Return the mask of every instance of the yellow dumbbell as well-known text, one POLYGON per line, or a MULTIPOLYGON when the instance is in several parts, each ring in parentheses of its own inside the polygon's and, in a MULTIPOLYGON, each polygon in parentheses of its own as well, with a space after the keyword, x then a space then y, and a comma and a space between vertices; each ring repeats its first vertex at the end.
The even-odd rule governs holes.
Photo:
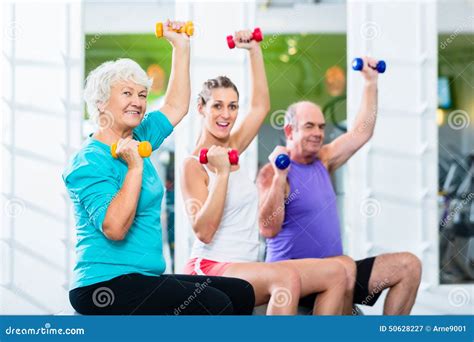
MULTIPOLYGON (((177 30, 172 30, 178 33, 185 33, 189 36, 192 36, 194 32, 194 26, 192 21, 187 21, 184 26, 177 30)), ((158 38, 164 37, 163 36, 163 22, 157 22, 156 25, 155 33, 158 38)))
MULTIPOLYGON (((152 147, 149 141, 143 141, 139 143, 138 147, 138 151, 139 155, 143 158, 146 158, 150 156, 152 152, 152 147)), ((111 153, 113 157, 114 158, 118 158, 118 157, 116 153, 117 145, 117 143, 113 143, 111 147, 111 153)))

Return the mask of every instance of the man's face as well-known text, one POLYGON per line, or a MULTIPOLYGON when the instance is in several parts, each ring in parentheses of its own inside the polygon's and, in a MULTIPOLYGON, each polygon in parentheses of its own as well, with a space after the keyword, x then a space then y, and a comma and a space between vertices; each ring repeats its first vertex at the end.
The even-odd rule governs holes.
POLYGON ((314 104, 305 102, 298 105, 296 109, 296 122, 294 127, 290 126, 285 129, 287 139, 290 143, 290 149, 293 149, 297 151, 302 155, 316 155, 320 150, 324 141, 324 134, 325 122, 323 114, 320 108, 314 104))

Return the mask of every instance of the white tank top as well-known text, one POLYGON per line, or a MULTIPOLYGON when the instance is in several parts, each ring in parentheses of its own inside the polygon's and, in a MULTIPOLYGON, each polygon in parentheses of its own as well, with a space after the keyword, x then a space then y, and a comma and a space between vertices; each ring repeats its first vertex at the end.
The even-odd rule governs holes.
MULTIPOLYGON (((259 248, 258 215, 258 192, 255 184, 240 167, 238 170, 230 172, 224 209, 221 222, 210 243, 206 244, 196 238, 194 242, 191 254, 191 258, 202 258, 222 262, 254 262, 258 260, 259 248)), ((208 188, 209 190, 216 179, 216 174, 208 169, 207 165, 203 165, 209 177, 209 183, 208 188)), ((199 159, 195 156, 189 156, 197 160, 199 159)))

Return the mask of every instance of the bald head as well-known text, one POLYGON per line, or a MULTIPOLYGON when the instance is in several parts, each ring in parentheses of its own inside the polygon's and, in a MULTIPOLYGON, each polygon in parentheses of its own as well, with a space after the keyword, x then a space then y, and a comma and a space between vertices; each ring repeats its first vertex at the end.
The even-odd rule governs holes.
POLYGON ((287 110, 285 117, 285 125, 290 125, 297 129, 298 122, 301 122, 302 117, 306 116, 305 114, 310 116, 314 116, 320 122, 324 122, 324 116, 320 107, 320 106, 310 101, 300 101, 290 105, 287 110))

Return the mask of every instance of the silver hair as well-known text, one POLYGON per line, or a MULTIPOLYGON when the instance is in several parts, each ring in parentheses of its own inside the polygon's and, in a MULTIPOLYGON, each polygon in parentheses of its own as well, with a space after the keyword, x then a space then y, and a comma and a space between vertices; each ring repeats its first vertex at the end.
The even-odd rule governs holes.
POLYGON ((105 62, 90 72, 87 77, 84 92, 84 99, 86 103, 88 112, 92 120, 97 120, 100 113, 98 106, 100 104, 104 104, 109 100, 111 88, 114 83, 118 81, 132 81, 139 85, 143 86, 149 91, 153 81, 147 75, 137 62, 127 58, 123 58, 112 61, 105 62))

